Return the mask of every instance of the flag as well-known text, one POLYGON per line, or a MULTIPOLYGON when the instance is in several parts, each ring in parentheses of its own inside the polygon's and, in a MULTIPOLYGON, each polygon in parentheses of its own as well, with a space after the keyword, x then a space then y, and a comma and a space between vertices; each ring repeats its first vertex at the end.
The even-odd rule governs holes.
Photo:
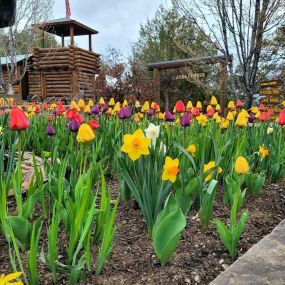
POLYGON ((69 18, 70 18, 71 14, 70 6, 69 1, 70 0, 65 0, 66 6, 66 17, 69 18))

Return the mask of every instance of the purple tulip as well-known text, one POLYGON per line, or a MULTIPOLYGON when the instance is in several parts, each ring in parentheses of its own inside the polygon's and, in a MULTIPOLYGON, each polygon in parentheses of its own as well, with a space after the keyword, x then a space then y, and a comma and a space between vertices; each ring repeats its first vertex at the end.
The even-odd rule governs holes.
POLYGON ((73 120, 69 123, 68 127, 71 132, 77 132, 80 126, 80 122, 76 119, 71 119, 73 120))
POLYGON ((191 117, 189 113, 187 112, 186 111, 180 121, 181 126, 184 127, 190 126, 191 122, 191 117))
POLYGON ((128 118, 131 117, 131 113, 129 107, 122 107, 120 110, 119 114, 119 118, 123 120, 128 118))
POLYGON ((170 122, 174 121, 174 117, 170 112, 168 109, 165 111, 165 119, 166 121, 170 121, 170 122))
POLYGON ((99 115, 100 112, 99 107, 98 105, 94 105, 91 110, 91 113, 95 115, 99 115))
POLYGON ((149 109, 149 111, 147 113, 148 116, 150 117, 154 115, 154 110, 153 109, 149 109))
POLYGON ((46 134, 49 136, 54 136, 55 134, 55 130, 53 126, 52 125, 48 125, 46 129, 46 134))
POLYGON ((109 107, 108 108, 108 104, 106 102, 103 107, 103 112, 107 112, 109 107))

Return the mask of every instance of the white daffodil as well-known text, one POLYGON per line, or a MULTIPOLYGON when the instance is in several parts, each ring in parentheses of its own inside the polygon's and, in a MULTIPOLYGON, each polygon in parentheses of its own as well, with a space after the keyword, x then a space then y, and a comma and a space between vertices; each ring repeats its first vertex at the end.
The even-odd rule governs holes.
POLYGON ((152 123, 151 122, 146 130, 145 128, 146 137, 150 139, 151 139, 152 143, 155 144, 157 138, 158 138, 160 131, 160 126, 157 126, 152 123))
POLYGON ((268 127, 267 129, 267 133, 268 135, 273 133, 273 128, 272 127, 268 127))

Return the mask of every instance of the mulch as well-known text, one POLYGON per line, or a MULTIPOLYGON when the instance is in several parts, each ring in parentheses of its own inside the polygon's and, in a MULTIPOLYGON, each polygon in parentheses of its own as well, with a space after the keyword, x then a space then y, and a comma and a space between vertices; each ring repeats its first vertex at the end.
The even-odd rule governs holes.
MULTIPOLYGON (((186 228, 183 232, 177 249, 166 266, 161 267, 154 253, 150 238, 147 232, 146 226, 140 211, 133 203, 125 204, 121 202, 118 208, 117 221, 117 231, 112 252, 101 276, 97 277, 93 274, 88 274, 85 281, 80 281, 80 285, 95 284, 99 285, 120 284, 146 284, 150 285, 155 284, 208 284, 224 270, 234 262, 221 242, 213 225, 207 230, 203 230, 194 211, 190 211, 186 228)), ((238 256, 242 255, 251 247, 274 229, 285 217, 285 181, 278 184, 266 184, 259 198, 248 197, 244 207, 249 213, 249 220, 238 247, 238 256)), ((226 222, 230 215, 230 208, 222 203, 222 189, 219 188, 214 206, 214 218, 218 218, 226 222)), ((12 271, 9 261, 7 244, 0 234, 0 273, 8 273, 12 271)), ((40 284, 52 284, 50 274, 41 263, 40 266, 40 284)), ((115 179, 107 182, 114 192, 118 191, 118 183, 115 179)), ((68 284, 67 277, 62 274, 60 284, 68 284)), ((43 238, 42 243, 47 239, 43 238)))

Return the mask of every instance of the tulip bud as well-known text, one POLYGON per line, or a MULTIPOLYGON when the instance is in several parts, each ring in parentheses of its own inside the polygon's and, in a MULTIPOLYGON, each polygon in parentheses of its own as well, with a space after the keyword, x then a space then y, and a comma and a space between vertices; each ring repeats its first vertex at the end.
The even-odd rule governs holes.
POLYGON ((69 130, 72 132, 77 132, 80 126, 80 122, 76 119, 72 119, 72 120, 68 125, 69 130))
POLYGON ((46 129, 46 134, 49 136, 54 136, 55 134, 55 130, 53 126, 52 125, 48 125, 46 129))

